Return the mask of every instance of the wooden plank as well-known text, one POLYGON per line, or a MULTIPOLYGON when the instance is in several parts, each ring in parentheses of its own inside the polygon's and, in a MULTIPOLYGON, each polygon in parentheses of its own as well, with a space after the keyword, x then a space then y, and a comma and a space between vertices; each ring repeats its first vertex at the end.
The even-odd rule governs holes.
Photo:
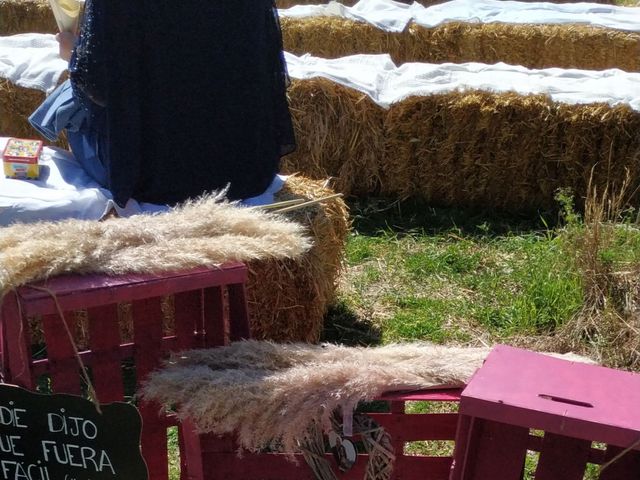
POLYGON ((250 338, 250 331, 248 305, 246 297, 244 284, 229 284, 227 288, 229 299, 229 312, 230 334, 230 341, 236 341, 250 338))
POLYGON ((526 454, 526 450, 529 433, 529 429, 476 418, 472 423, 470 433, 467 455, 463 473, 459 478, 466 480, 486 480, 490 479, 511 480, 520 480, 522 476, 526 454))
POLYGON ((544 437, 543 444, 538 463, 535 476, 535 480, 554 480, 558 479, 569 480, 581 480, 583 479, 591 445, 590 441, 582 440, 546 432, 544 437))
POLYGON ((459 415, 458 425, 456 433, 454 453, 453 464, 452 464, 450 480, 461 480, 463 477, 467 463, 471 458, 475 452, 470 448, 471 442, 477 435, 472 431, 472 427, 475 422, 475 418, 464 415, 459 415))
MULTIPOLYGON (((49 359, 41 359, 39 360, 34 360, 32 366, 34 377, 48 372, 49 359)), ((119 358, 123 360, 132 358, 134 355, 135 347, 134 343, 127 343, 125 344, 121 344, 119 352, 119 358)), ((161 352, 177 351, 177 337, 166 337, 162 339, 162 345, 161 352)), ((95 354, 91 351, 84 351, 79 354, 85 365, 93 365, 95 354)))
POLYGON ((204 298, 203 302, 204 318, 205 341, 203 346, 207 348, 226 345, 224 301, 223 292, 221 287, 212 287, 204 289, 204 298))
POLYGON ((180 450, 181 470, 180 480, 204 480, 202 458, 202 448, 200 440, 201 436, 196 433, 195 427, 189 419, 185 419, 179 425, 179 440, 180 450))
POLYGON ((442 389, 432 389, 412 391, 396 391, 386 392, 379 398, 381 400, 421 401, 448 401, 459 402, 462 390, 461 388, 444 388, 442 389))
MULTIPOLYGON (((621 480, 640 479, 640 452, 636 450, 631 450, 606 467, 600 476, 600 480, 621 480)), ((605 457, 604 462, 605 463, 617 457, 623 450, 621 447, 608 446, 605 457)))
POLYGON ((65 312, 65 317, 64 321, 58 314, 46 315, 42 317, 43 328, 49 362, 49 372, 51 376, 52 388, 55 393, 64 393, 78 395, 82 393, 80 378, 80 369, 78 361, 75 355, 75 351, 64 323, 73 335, 74 329, 74 321, 72 312, 65 312))
POLYGON ((174 312, 175 332, 177 338, 176 349, 181 350, 189 349, 197 347, 197 334, 202 330, 203 316, 203 294, 201 289, 191 291, 178 293, 174 295, 175 314, 174 312))
POLYGON ((640 374, 555 358, 550 356, 502 345, 495 347, 469 383, 462 396, 460 413, 523 427, 538 429, 584 440, 597 440, 608 444, 627 445, 637 441, 640 430, 640 416, 628 414, 635 411, 640 403, 640 374), (507 379, 509 388, 503 388, 507 379))
POLYGON ((120 339, 117 307, 116 303, 88 309, 89 329, 89 342, 92 353, 91 369, 93 374, 93 384, 100 403, 107 403, 124 400, 124 391, 120 353, 120 339))
MULTIPOLYGON (((135 301, 132 306, 134 332, 133 336, 135 348, 134 360, 135 364, 137 385, 139 386, 148 374, 158 366, 161 359, 162 335, 162 320, 161 297, 154 297, 135 301)), ((168 479, 168 459, 166 423, 159 413, 160 409, 158 405, 142 402, 139 407, 143 423, 141 438, 142 453, 147 464, 150 479, 164 480, 168 479)))
POLYGON ((425 440, 454 440, 456 435, 456 431, 458 420, 458 413, 428 414, 395 414, 369 413, 368 415, 391 435, 400 442, 407 442, 425 440))
POLYGON ((164 417, 160 412, 160 406, 152 403, 142 402, 138 407, 142 419, 141 446, 141 451, 148 469, 149 476, 149 480, 168 480, 168 465, 167 424, 164 417))
MULTIPOLYGON (((240 263, 231 263, 218 268, 201 268, 155 275, 132 274, 116 276, 100 275, 69 275, 54 277, 43 282, 33 283, 34 286, 45 287, 54 292, 63 310, 72 310, 97 306, 112 303, 140 300, 152 296, 161 296, 213 286, 244 282, 247 276, 246 267, 240 263)), ((48 293, 25 286, 18 289, 20 295, 25 301, 24 315, 49 314, 56 311, 55 303, 48 293)))
POLYGON ((136 301, 132 305, 133 326, 134 330, 133 337, 133 342, 135 346, 135 353, 134 358, 138 386, 147 375, 158 366, 161 360, 162 340, 163 336, 162 325, 161 297, 154 297, 136 301))
POLYGON ((19 306, 20 298, 14 291, 10 291, 3 297, 0 312, 0 320, 4 344, 2 348, 3 372, 4 380, 34 391, 36 382, 31 366, 32 361, 29 325, 19 306))
MULTIPOLYGON (((217 453, 204 451, 203 456, 204 479, 213 480, 315 480, 315 476, 300 454, 295 456, 297 463, 292 462, 284 454, 253 454, 244 452, 240 458, 236 453, 217 453)), ((434 457, 409 456, 397 458, 393 478, 399 480, 448 480, 451 461, 450 457, 434 457)), ((339 475, 340 480, 361 480, 364 476, 366 466, 368 459, 368 455, 359 455, 356 463, 352 469, 339 475)), ((337 473, 339 473, 332 456, 327 454, 327 459, 337 473)))

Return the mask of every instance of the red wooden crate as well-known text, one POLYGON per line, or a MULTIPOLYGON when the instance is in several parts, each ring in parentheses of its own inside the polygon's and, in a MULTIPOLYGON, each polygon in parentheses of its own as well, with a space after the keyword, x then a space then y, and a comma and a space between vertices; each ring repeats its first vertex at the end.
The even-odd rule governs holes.
POLYGON ((526 456, 539 452, 535 480, 583 480, 589 463, 594 464, 593 470, 612 459, 628 447, 635 447, 604 470, 598 478, 602 480, 640 480, 640 375, 587 364, 572 362, 528 351, 505 346, 499 346, 494 349, 463 392, 461 399, 459 428, 456 439, 455 463, 451 480, 483 480, 487 479, 518 480, 523 478, 526 456))
MULTIPOLYGON (((73 332, 73 310, 87 309, 89 337, 88 347, 79 354, 90 372, 100 402, 105 403, 124 400, 123 360, 133 361, 136 385, 171 352, 191 348, 221 346, 229 341, 250 337, 244 285, 248 271, 243 264, 235 263, 216 269, 201 269, 158 275, 131 275, 112 277, 102 275, 57 277, 41 283, 20 288, 4 297, 0 312, 0 343, 2 347, 2 369, 4 381, 35 391, 41 375, 49 375, 52 393, 83 394, 79 366, 56 305, 60 307, 73 332), (132 302, 133 338, 125 344, 121 338, 117 310, 120 302, 132 302), (28 317, 42 316, 43 337, 46 353, 37 357, 32 353, 31 335, 28 317), (173 331, 168 335, 163 328, 162 297, 173 294, 175 307, 173 331)), ((167 428, 176 424, 173 419, 160 414, 160 406, 142 402, 138 405, 143 419, 142 452, 148 467, 150 480, 168 479, 167 428)))
MULTIPOLYGON (((457 412, 414 414, 405 413, 405 406, 407 401, 458 402, 460 394, 460 390, 435 390, 403 394, 398 393, 385 395, 380 399, 389 402, 390 413, 369 413, 372 418, 389 432, 396 456, 393 479, 401 480, 448 480, 452 461, 452 456, 431 457, 404 454, 405 443, 425 440, 438 441, 454 441, 458 416, 457 412)), ((238 448, 231 436, 220 437, 213 435, 188 435, 182 455, 191 480, 314 480, 315 476, 305 462, 301 455, 297 455, 297 463, 290 462, 284 454, 272 453, 253 454, 245 452, 239 457, 238 448)), ((337 478, 345 480, 363 479, 368 458, 367 454, 361 454, 353 468, 344 473, 339 473, 337 466, 333 463, 337 478)), ((333 462, 332 456, 328 455, 329 461, 333 462)))

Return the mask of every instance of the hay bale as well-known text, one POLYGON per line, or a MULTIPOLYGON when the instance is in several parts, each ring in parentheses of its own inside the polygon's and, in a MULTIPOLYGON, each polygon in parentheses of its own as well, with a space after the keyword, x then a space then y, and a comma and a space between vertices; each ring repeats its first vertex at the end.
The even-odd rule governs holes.
MULTIPOLYGON (((281 167, 286 173, 300 172, 306 176, 323 180, 333 175, 336 190, 355 195, 363 196, 380 193, 397 198, 418 197, 437 204, 453 206, 473 206, 514 211, 528 211, 556 207, 554 195, 557 188, 569 188, 579 197, 586 195, 587 182, 593 168, 596 183, 607 181, 620 185, 629 169, 634 189, 639 178, 640 151, 640 113, 624 106, 559 104, 542 95, 495 94, 484 92, 452 93, 405 99, 385 111, 364 94, 321 78, 293 81, 289 95, 298 144, 297 152, 284 158, 281 167)), ((0 84, 0 135, 36 136, 25 119, 42 99, 43 94, 4 83, 0 84)))
POLYGON ((523 212, 557 207, 554 195, 558 188, 568 188, 577 195, 578 200, 586 195, 589 178, 593 170, 595 183, 599 185, 609 182, 612 188, 621 185, 628 169, 633 190, 640 185, 640 138, 637 134, 640 128, 640 113, 626 106, 611 107, 605 104, 575 105, 555 103, 543 95, 492 94, 485 92, 457 92, 423 97, 412 97, 391 106, 385 123, 386 141, 382 185, 383 194, 404 198, 416 196, 436 205, 471 207, 523 212))
POLYGON ((58 31, 48 0, 0 0, 0 36, 12 35, 20 33, 54 33, 58 31))
POLYGON ((45 93, 37 90, 19 87, 4 79, 0 79, 0 136, 22 137, 31 138, 37 136, 37 132, 31 126, 28 121, 28 117, 45 98, 45 93))
POLYGON ((337 58, 350 55, 372 53, 389 53, 394 59, 403 57, 407 42, 405 33, 387 32, 371 24, 337 17, 326 17, 293 18, 282 17, 281 20, 284 50, 297 55, 308 53, 323 58, 337 58))
MULTIPOLYGON (((290 8, 297 5, 324 4, 328 3, 332 0, 276 0, 276 4, 277 8, 282 9, 290 8)), ((416 2, 424 6, 428 6, 446 2, 446 0, 419 0, 416 2)), ((335 0, 339 3, 343 4, 347 6, 352 6, 356 4, 358 0, 335 0)), ((411 0, 395 0, 401 3, 405 3, 410 4, 414 2, 411 0)), ((563 0, 566 1, 571 1, 569 0, 563 0)))
POLYGON ((281 166, 284 173, 302 172, 311 178, 322 179, 335 176, 334 186, 338 191, 355 194, 368 194, 379 189, 380 177, 379 167, 383 148, 383 122, 385 111, 371 100, 367 95, 323 78, 315 78, 307 80, 294 80, 288 93, 298 147, 296 152, 283 158, 281 166))
POLYGON ((32 127, 28 121, 28 118, 35 109, 41 104, 45 97, 45 93, 38 90, 19 87, 9 81, 0 78, 0 136, 8 137, 31 138, 41 139, 48 145, 54 145, 63 148, 68 148, 68 143, 66 139, 66 135, 63 133, 58 141, 52 142, 40 135, 40 133, 32 127))
MULTIPOLYGON (((297 260, 252 262, 248 264, 249 276, 247 287, 252 336, 257 339, 267 339, 281 342, 288 341, 317 342, 323 327, 323 319, 327 308, 334 297, 337 277, 340 270, 349 223, 346 205, 337 197, 325 203, 294 211, 286 215, 308 227, 314 242, 312 249, 297 260)), ((321 182, 295 176, 287 181, 282 191, 276 195, 278 201, 296 198, 316 199, 334 193, 321 182)))
POLYGON ((497 23, 482 24, 474 23, 452 22, 429 29, 412 23, 403 33, 386 32, 370 24, 336 17, 310 17, 306 18, 282 18, 283 39, 286 50, 297 55, 307 53, 326 58, 336 58, 347 55, 389 53, 396 63, 415 62, 437 63, 448 62, 458 63, 475 62, 491 64, 499 62, 539 69, 551 67, 599 70, 611 68, 618 68, 629 71, 640 71, 640 33, 620 31, 604 28, 570 24, 548 25, 528 25, 497 23))
MULTIPOLYGON (((327 4, 331 0, 276 0, 276 4, 279 9, 283 9, 290 8, 297 5, 322 4, 327 4)), ((426 7, 433 5, 444 3, 448 0, 417 0, 417 3, 426 7)), ((358 0, 335 0, 339 3, 349 6, 353 6, 358 0)), ((615 4, 617 0, 592 0, 591 3, 615 4)), ((553 3, 570 3, 575 0, 554 0, 553 3)), ((413 3, 412 0, 395 0, 400 2, 409 4, 413 3)), ((538 0, 523 0, 526 1, 540 1, 538 0)))
POLYGON ((406 46, 403 57, 398 58, 398 62, 412 62, 417 61, 431 63, 451 62, 455 63, 476 62, 491 64, 501 62, 537 69, 554 67, 599 70, 614 68, 630 71, 640 71, 640 33, 574 24, 545 25, 493 23, 484 24, 453 22, 433 28, 427 28, 412 24, 406 33, 406 46))
MULTIPOLYGON (((276 0, 276 5, 278 9, 285 9, 290 8, 297 5, 303 5, 326 4, 331 0, 276 0)), ((338 2, 343 4, 347 6, 353 6, 358 0, 337 0, 338 2)))

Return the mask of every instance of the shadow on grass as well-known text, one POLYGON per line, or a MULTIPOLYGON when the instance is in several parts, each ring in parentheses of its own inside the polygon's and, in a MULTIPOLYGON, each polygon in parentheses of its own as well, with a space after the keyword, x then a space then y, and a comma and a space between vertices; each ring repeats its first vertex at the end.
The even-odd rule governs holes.
POLYGON ((329 307, 328 311, 325 317, 324 329, 321 336, 321 341, 331 343, 342 344, 348 346, 372 346, 381 344, 382 335, 380 330, 370 323, 359 318, 355 312, 348 307, 344 302, 341 301, 329 307))
POLYGON ((433 207, 421 200, 407 200, 403 201, 380 198, 356 199, 348 199, 353 225, 353 230, 363 235, 376 235, 383 231, 389 231, 401 234, 416 234, 435 235, 454 232, 467 236, 499 236, 509 233, 528 233, 548 230, 558 222, 558 214, 553 212, 542 212, 517 215, 483 210, 454 208, 433 207))

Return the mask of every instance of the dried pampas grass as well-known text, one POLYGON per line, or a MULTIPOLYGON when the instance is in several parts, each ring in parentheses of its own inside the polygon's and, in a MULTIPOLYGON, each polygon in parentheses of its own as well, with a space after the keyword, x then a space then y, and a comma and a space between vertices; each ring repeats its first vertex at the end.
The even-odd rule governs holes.
POLYGON ((388 345, 376 348, 353 348, 330 345, 317 346, 298 344, 279 345, 268 342, 247 341, 216 349, 185 352, 168 363, 164 369, 152 374, 143 388, 144 398, 165 405, 177 405, 180 418, 188 418, 200 431, 221 434, 236 433, 240 446, 256 452, 266 446, 282 446, 285 452, 297 452, 300 443, 307 439, 309 425, 313 423, 330 426, 332 413, 337 410, 348 411, 364 400, 372 400, 386 391, 421 389, 439 387, 459 387, 465 384, 490 351, 484 348, 460 348, 421 344, 388 345))
POLYGON ((100 222, 80 220, 18 224, 0 229, 0 296, 9 289, 48 277, 68 273, 104 273, 113 275, 138 272, 149 273, 218 265, 225 262, 254 260, 264 258, 294 258, 309 249, 310 243, 302 226, 279 217, 223 202, 221 197, 209 197, 187 203, 167 213, 155 215, 142 215, 126 218, 113 218, 100 222))

